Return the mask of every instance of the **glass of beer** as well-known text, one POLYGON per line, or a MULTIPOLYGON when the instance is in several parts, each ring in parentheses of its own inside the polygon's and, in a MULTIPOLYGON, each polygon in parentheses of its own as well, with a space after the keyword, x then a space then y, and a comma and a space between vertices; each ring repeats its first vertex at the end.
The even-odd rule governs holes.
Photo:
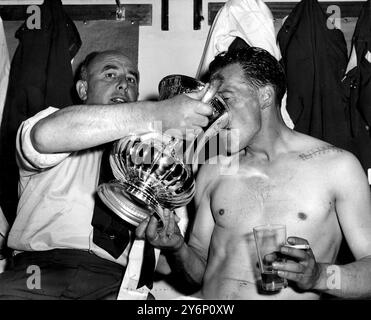
POLYGON ((253 228, 254 236, 257 250, 258 260, 261 276, 261 286, 264 291, 274 292, 275 291, 279 291, 283 288, 287 287, 287 280, 278 276, 277 271, 273 269, 273 262, 284 262, 284 256, 280 253, 280 249, 286 242, 286 225, 271 224, 273 225, 264 225, 253 228))

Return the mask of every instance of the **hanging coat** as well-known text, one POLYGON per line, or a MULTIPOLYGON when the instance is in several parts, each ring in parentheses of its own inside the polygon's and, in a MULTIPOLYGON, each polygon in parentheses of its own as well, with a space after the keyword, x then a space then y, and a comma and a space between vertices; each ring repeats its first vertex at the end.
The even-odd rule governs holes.
POLYGON ((349 116, 349 109, 342 79, 344 75, 347 62, 347 48, 343 33, 339 30, 334 28, 328 28, 326 15, 316 0, 303 0, 295 7, 285 21, 278 34, 278 40, 282 55, 283 64, 286 72, 288 89, 287 94, 287 110, 294 123, 296 130, 326 141, 339 147, 350 149, 349 142, 351 135, 349 116))
POLYGON ((19 44, 14 55, 11 66, 8 89, 1 127, 0 144, 0 204, 10 224, 14 221, 18 197, 17 193, 18 175, 18 170, 15 158, 15 143, 16 133, 21 122, 48 106, 52 106, 60 108, 73 104, 72 98, 73 80, 71 61, 81 44, 79 35, 71 19, 63 12, 61 0, 45 0, 40 7, 41 15, 41 29, 28 29, 26 21, 17 31, 15 36, 19 40, 19 44))
POLYGON ((353 139, 352 140, 352 145, 354 152, 360 160, 362 165, 367 172, 371 165, 371 140, 370 136, 371 118, 371 1, 368 0, 364 5, 358 18, 352 40, 352 47, 351 56, 349 60, 346 75, 343 82, 346 87, 346 91, 349 97, 351 127, 353 139))

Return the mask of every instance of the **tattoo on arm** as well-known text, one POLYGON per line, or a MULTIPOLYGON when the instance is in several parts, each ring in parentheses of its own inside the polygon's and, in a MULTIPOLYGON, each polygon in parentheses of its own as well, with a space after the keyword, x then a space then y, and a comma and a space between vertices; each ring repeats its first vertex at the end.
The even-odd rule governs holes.
POLYGON ((329 146, 325 146, 310 150, 308 152, 299 154, 299 158, 302 160, 308 160, 313 158, 317 156, 323 155, 331 152, 340 153, 344 152, 343 151, 343 150, 331 145, 329 146))

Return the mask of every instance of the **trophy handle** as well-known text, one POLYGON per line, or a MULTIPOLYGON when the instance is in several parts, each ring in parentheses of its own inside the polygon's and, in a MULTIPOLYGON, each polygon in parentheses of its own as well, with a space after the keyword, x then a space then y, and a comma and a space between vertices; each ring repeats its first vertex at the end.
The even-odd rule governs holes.
MULTIPOLYGON (((230 120, 230 116, 228 111, 228 107, 224 102, 227 111, 214 121, 211 125, 205 132, 201 132, 192 142, 188 147, 185 152, 185 159, 190 159, 190 154, 194 149, 195 142, 197 141, 197 146, 195 151, 191 159, 190 165, 191 163, 193 173, 197 172, 199 155, 204 145, 222 129, 227 126, 230 120)), ((206 86, 206 92, 201 100, 202 102, 211 104, 213 107, 213 100, 218 90, 220 85, 220 81, 214 81, 212 86, 209 82, 206 86)))

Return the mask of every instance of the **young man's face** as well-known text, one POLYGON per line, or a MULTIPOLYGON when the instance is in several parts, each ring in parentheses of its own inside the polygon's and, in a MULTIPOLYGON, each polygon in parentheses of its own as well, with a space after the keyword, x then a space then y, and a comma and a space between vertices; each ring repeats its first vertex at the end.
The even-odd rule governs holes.
POLYGON ((232 153, 237 152, 249 145, 256 133, 260 130, 261 124, 261 116, 260 105, 258 97, 258 90, 253 88, 246 81, 241 66, 237 63, 222 68, 212 75, 211 80, 211 84, 214 81, 220 82, 220 86, 217 93, 224 98, 230 109, 231 121, 227 129, 220 134, 221 138, 227 143, 227 150, 232 153))
POLYGON ((136 101, 138 97, 138 73, 137 69, 127 57, 118 53, 104 53, 94 58, 90 64, 88 70, 88 75, 86 97, 85 104, 110 104, 132 102, 136 101))

